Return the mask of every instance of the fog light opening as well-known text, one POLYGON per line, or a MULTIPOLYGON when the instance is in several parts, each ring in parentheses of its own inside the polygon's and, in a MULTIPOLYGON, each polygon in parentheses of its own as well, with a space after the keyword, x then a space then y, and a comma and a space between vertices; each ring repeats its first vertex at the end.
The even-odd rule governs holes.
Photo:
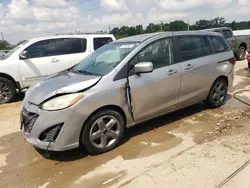
POLYGON ((43 142, 55 142, 55 141, 57 138, 63 125, 63 123, 59 124, 49 128, 42 132, 42 133, 39 138, 39 140, 41 140, 43 142))

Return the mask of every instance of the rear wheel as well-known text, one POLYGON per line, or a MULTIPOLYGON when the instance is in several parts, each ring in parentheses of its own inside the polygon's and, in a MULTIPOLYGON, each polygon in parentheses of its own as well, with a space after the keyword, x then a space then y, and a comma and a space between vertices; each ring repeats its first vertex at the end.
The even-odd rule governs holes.
POLYGON ((245 46, 240 46, 238 50, 236 56, 238 61, 239 60, 244 60, 246 56, 246 51, 247 53, 246 48, 245 46))
POLYGON ((122 115, 119 113, 115 111, 111 110, 105 110, 97 113, 92 116, 87 122, 84 128, 83 129, 81 136, 81 143, 87 151, 91 154, 99 154, 110 151, 111 150, 118 146, 122 140, 124 136, 125 130, 125 122, 122 115))
POLYGON ((0 104, 2 104, 10 102, 15 98, 16 93, 16 89, 15 85, 11 80, 4 78, 0 78, 0 104))
POLYGON ((216 80, 212 86, 208 96, 206 100, 203 102, 210 108, 215 108, 219 107, 223 105, 226 99, 227 95, 228 88, 226 80, 222 78, 220 78, 216 80))

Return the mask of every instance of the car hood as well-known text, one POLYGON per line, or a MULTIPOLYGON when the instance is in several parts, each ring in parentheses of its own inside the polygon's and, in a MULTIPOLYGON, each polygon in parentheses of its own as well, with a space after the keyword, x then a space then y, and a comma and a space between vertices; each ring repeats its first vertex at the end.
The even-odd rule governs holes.
POLYGON ((94 76, 90 75, 78 74, 71 72, 67 71, 63 71, 39 82, 36 84, 30 87, 26 92, 24 101, 32 103, 38 105, 42 103, 44 101, 56 95, 61 94, 72 93, 84 90, 96 84, 101 78, 101 76, 94 76))

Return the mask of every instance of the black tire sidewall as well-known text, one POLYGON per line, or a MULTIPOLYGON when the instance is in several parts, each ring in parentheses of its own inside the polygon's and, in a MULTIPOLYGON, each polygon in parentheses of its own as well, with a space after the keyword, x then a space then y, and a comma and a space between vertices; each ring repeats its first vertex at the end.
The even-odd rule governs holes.
POLYGON ((83 128, 80 138, 80 145, 86 149, 90 154, 94 155, 104 153, 114 149, 115 148, 120 144, 124 136, 125 132, 125 122, 123 116, 119 113, 113 110, 105 110, 98 112, 93 115, 88 119, 83 128), (104 148, 97 148, 90 142, 89 133, 91 129, 92 126, 96 120, 105 115, 110 115, 115 117, 120 122, 121 126, 121 131, 119 136, 116 142, 111 146, 103 149, 104 148))
POLYGON ((221 106, 225 103, 226 99, 226 97, 225 98, 223 102, 224 103, 218 104, 214 103, 213 98, 212 100, 213 95, 213 91, 215 86, 220 82, 222 82, 226 87, 226 94, 227 96, 228 90, 228 86, 226 81, 227 80, 223 79, 220 78, 216 80, 213 84, 210 90, 208 97, 204 103, 210 108, 217 108, 221 106))
POLYGON ((8 85, 10 89, 10 95, 11 95, 8 100, 3 103, 0 102, 0 104, 2 104, 10 102, 15 98, 16 92, 16 88, 14 83, 10 80, 9 79, 0 77, 0 82, 2 82, 8 85))

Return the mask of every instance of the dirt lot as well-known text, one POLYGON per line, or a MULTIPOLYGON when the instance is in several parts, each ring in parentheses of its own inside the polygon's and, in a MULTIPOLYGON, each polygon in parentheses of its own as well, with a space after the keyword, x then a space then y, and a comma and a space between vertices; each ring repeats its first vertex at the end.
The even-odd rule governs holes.
MULTIPOLYGON (((137 126, 128 130, 126 138, 123 144, 118 148, 106 154, 95 156, 88 156, 84 151, 76 150, 67 152, 53 153, 50 159, 46 159, 39 154, 23 137, 19 129, 19 113, 22 105, 21 101, 16 102, 0 106, 0 187, 9 188, 23 187, 31 188, 36 187, 43 188, 70 187, 103 188, 108 187, 121 188, 148 187, 152 188, 157 187, 183 187, 187 188, 220 187, 235 187, 230 184, 230 178, 226 181, 228 177, 250 159, 250 111, 249 107, 239 102, 229 94, 227 102, 221 109, 208 110, 202 103, 185 109, 153 120, 137 126)), ((235 73, 235 77, 234 88, 229 92, 233 93, 238 90, 246 89, 250 89, 250 74, 244 69, 248 64, 245 62, 237 62, 235 73)), ((250 91, 237 95, 246 101, 250 102, 250 91)), ((249 185, 245 184, 240 188, 249 187, 249 185)))

